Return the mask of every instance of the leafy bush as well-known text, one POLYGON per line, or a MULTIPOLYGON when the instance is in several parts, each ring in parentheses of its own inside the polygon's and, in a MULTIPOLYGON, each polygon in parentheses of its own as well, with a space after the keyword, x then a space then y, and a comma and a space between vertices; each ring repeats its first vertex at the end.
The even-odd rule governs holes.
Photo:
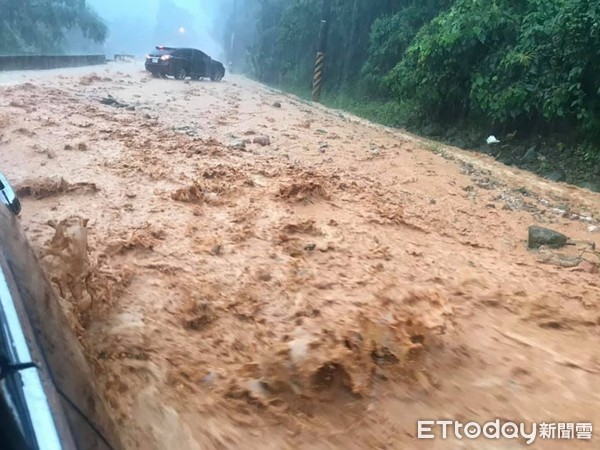
MULTIPOLYGON (((517 140, 535 140, 542 145, 561 141, 565 146, 565 157, 580 159, 582 164, 600 159, 600 32, 600 2, 588 0, 332 0, 332 17, 325 71, 326 98, 329 103, 345 105, 351 110, 389 124, 411 125, 423 130, 453 129, 467 138, 482 128, 500 135, 517 133, 517 140), (566 153, 569 147, 586 148, 585 152, 566 153)), ((259 11, 257 36, 253 52, 254 73, 259 79, 285 87, 309 89, 316 50, 321 0, 246 0, 259 11)))
POLYGON ((598 57, 600 50, 600 3, 584 0, 495 0, 460 0, 448 11, 441 14, 419 32, 405 55, 386 78, 390 90, 396 98, 414 98, 436 120, 452 121, 466 116, 473 121, 485 120, 504 128, 546 134, 554 131, 571 132, 578 130, 587 139, 598 140, 600 83, 595 75, 600 68, 598 57))
POLYGON ((370 87, 374 89, 379 94, 386 94, 387 90, 383 79, 403 57, 405 52, 422 26, 429 22, 441 12, 449 7, 454 2, 450 0, 426 0, 409 2, 407 6, 394 14, 381 16, 374 21, 370 31, 368 57, 362 69, 361 74, 370 87))
POLYGON ((106 39, 108 31, 106 26, 92 10, 79 0, 49 0, 44 2, 31 0, 0 0, 0 52, 4 54, 35 53, 52 53, 61 51, 63 38, 66 30, 80 28, 85 36, 97 42, 102 42, 106 39))

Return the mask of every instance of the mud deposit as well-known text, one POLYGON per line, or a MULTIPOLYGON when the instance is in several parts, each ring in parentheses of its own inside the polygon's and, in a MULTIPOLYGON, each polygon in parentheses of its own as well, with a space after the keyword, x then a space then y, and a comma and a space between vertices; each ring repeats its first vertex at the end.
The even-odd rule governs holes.
MULTIPOLYGON (((0 166, 23 198, 22 222, 80 340, 128 449, 330 449, 521 448, 521 442, 461 442, 416 440, 416 421, 423 419, 492 420, 600 423, 600 290, 597 252, 591 247, 568 247, 577 264, 554 264, 566 256, 526 250, 529 225, 550 227, 580 241, 597 241, 599 195, 564 185, 550 183, 482 157, 418 140, 407 134, 378 127, 342 113, 311 106, 237 77, 219 83, 154 80, 132 65, 122 64, 88 73, 75 72, 0 89, 0 166), (255 143, 244 136, 267 136, 255 143)), ((547 440, 535 448, 562 449, 566 443, 547 440)), ((583 441, 569 441, 569 448, 596 448, 583 441)))

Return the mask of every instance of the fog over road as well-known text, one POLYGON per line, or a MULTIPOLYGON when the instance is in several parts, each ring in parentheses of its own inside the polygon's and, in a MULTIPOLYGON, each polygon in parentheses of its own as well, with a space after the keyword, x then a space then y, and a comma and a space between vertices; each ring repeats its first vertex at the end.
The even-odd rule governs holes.
MULTIPOLYGON (((54 71, 0 73, 0 168, 22 194, 22 223, 39 254, 53 250, 42 262, 67 311, 128 449, 367 449, 522 448, 520 441, 416 440, 416 420, 452 418, 483 423, 490 420, 600 423, 599 256, 585 241, 597 240, 600 194, 547 181, 481 156, 368 123, 345 113, 315 106, 237 76, 227 76, 223 82, 152 79, 140 62, 54 71), (527 251, 528 226, 539 225, 563 232, 578 243, 560 250, 527 251)), ((588 442, 541 441, 544 450, 591 448, 588 442)))

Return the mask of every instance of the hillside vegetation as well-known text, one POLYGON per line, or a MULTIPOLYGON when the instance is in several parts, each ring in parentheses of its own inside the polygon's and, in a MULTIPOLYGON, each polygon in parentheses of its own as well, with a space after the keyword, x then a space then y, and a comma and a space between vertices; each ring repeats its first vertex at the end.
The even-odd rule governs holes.
POLYGON ((74 30, 82 33, 84 37, 95 42, 102 42, 106 39, 108 30, 103 22, 91 8, 87 6, 84 0, 0 0, 0 55, 37 54, 55 54, 64 52, 65 38, 68 32, 74 30))
MULTIPOLYGON (((333 0, 327 59, 325 103, 350 110, 392 126, 401 126, 460 145, 489 152, 506 162, 541 172, 557 180, 587 183, 588 187, 597 188, 600 156, 600 46, 600 3, 584 0, 333 0), (487 146, 484 138, 493 133, 501 140, 501 145, 487 146)), ((236 14, 245 20, 233 20, 238 32, 248 34, 244 27, 256 22, 255 38, 241 42, 245 50, 235 52, 237 66, 244 65, 249 74, 262 81, 306 96, 310 88, 323 0, 246 0, 236 14)))

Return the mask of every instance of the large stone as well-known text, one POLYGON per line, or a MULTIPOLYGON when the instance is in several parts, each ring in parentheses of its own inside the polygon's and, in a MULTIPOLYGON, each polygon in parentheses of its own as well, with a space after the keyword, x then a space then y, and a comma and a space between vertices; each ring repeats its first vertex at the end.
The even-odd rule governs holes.
POLYGON ((560 248, 565 246, 568 241, 568 237, 563 234, 550 229, 536 226, 532 226, 529 228, 528 247, 531 249, 536 249, 544 246, 552 248, 560 248))
POLYGON ((227 147, 231 149, 244 150, 246 149, 246 141, 242 139, 236 139, 228 144, 227 147))
POLYGON ((566 175, 563 170, 557 169, 546 175, 546 178, 552 181, 559 182, 565 181, 566 175))
POLYGON ((256 136, 253 141, 253 142, 262 146, 267 146, 271 144, 269 136, 263 135, 259 136, 256 136))
POLYGON ((524 163, 532 163, 536 161, 538 157, 537 151, 535 146, 529 148, 522 158, 521 161, 524 163))

